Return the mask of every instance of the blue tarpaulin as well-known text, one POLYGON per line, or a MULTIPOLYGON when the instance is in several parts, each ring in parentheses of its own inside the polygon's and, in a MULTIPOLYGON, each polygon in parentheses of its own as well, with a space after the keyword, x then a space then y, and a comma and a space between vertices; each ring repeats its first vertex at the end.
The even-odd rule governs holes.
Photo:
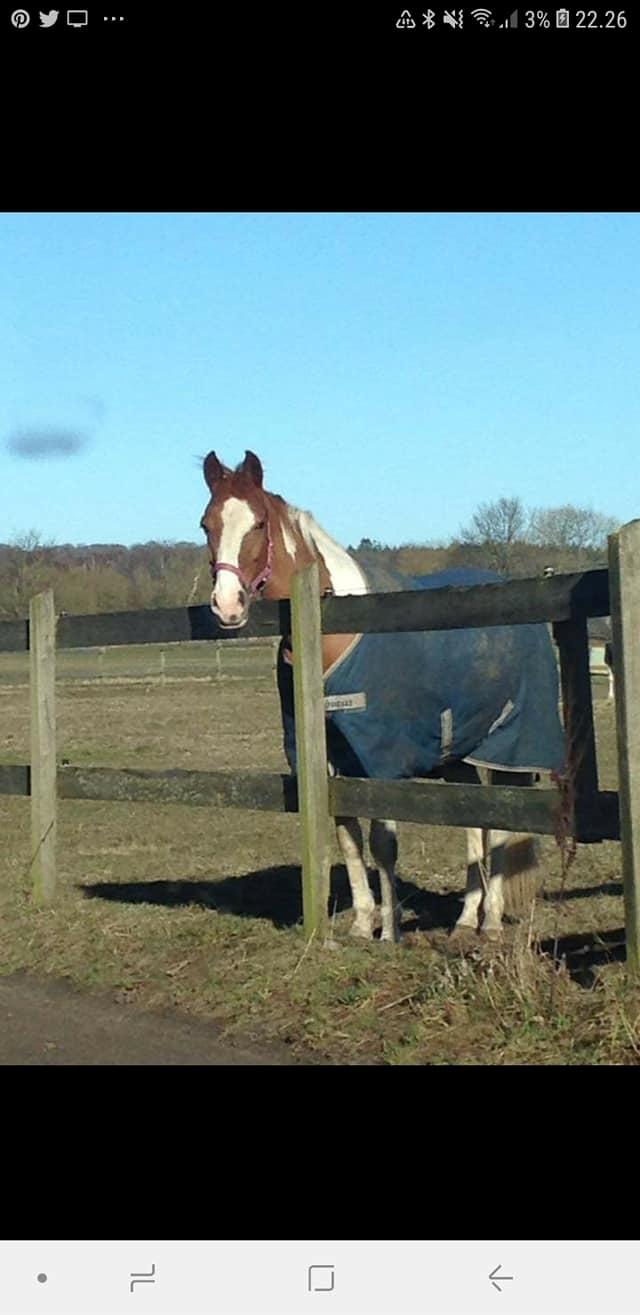
MULTIPOLYGON (((557 664, 546 624, 362 635, 325 676, 328 759, 340 775, 388 779, 409 778, 437 774, 438 768, 462 759, 483 765, 511 770, 563 770, 566 746, 558 709, 559 692, 557 664)), ((501 577, 492 572, 461 568, 427 576, 406 577, 387 571, 366 570, 370 592, 464 586, 499 581, 501 577)), ((292 772, 296 766, 292 667, 284 658, 286 647, 283 641, 279 652, 278 673, 285 751, 292 772)))

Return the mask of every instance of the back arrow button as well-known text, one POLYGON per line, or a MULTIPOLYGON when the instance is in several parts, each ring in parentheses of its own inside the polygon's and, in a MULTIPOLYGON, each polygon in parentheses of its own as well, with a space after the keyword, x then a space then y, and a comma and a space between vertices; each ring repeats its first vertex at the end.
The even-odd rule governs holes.
POLYGON ((488 1277, 497 1291, 503 1291, 499 1285, 499 1284, 505 1281, 513 1281, 514 1276, 511 1276, 503 1274, 499 1274, 499 1270, 503 1267, 500 1264, 495 1267, 488 1277))

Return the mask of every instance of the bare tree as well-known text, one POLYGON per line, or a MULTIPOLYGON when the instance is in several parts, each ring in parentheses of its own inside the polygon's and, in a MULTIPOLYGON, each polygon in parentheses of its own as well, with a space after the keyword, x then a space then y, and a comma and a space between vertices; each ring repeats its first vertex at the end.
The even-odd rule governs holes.
POLYGON ((48 587, 52 566, 52 555, 55 545, 53 540, 43 540, 35 528, 13 536, 9 544, 3 546, 2 561, 0 571, 0 608, 8 615, 22 616, 28 613, 29 598, 42 589, 48 587))
POLYGON ((520 497, 503 497, 495 501, 481 504, 473 515, 469 526, 461 529, 460 536, 465 542, 483 546, 487 564, 499 571, 507 571, 513 559, 515 545, 522 542, 527 522, 527 514, 520 497))
POLYGON ((619 524, 616 519, 597 512, 590 508, 577 507, 571 504, 567 504, 554 508, 534 509, 531 513, 527 536, 530 542, 543 546, 577 549, 605 549, 607 535, 617 530, 619 524))

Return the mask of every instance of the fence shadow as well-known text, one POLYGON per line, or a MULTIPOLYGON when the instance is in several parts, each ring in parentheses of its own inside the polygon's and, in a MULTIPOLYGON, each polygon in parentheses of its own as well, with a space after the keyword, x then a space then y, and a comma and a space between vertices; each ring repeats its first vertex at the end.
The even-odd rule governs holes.
POLYGON ((597 968, 626 960, 626 946, 625 927, 591 933, 568 934, 555 940, 551 938, 546 938, 538 943, 538 949, 541 954, 560 960, 564 958, 569 975, 577 984, 587 988, 593 987, 598 979, 597 968))
POLYGON ((543 897, 544 902, 556 903, 591 898, 596 895, 605 895, 620 896, 623 892, 622 879, 604 882, 597 886, 579 887, 556 891, 544 892, 543 897))
MULTIPOLYGON (((440 892, 417 887, 411 882, 398 878, 397 883, 398 899, 403 911, 402 928, 404 932, 440 930, 452 930, 460 914, 463 895, 462 889, 457 892, 440 892), (415 916, 407 917, 407 912, 415 916)), ((377 877, 373 881, 374 888, 377 877)))
MULTIPOLYGON (((193 878, 165 878, 136 882, 101 882, 79 886, 85 897, 131 904, 147 903, 168 907, 184 907, 195 904, 225 914, 269 921, 276 928, 292 927, 302 922, 301 869, 295 865, 281 865, 215 881, 193 878)), ((596 984, 599 967, 626 960, 625 929, 621 928, 590 933, 568 934, 555 940, 550 936, 537 943, 540 955, 565 961, 572 980, 589 989, 596 984)), ((428 891, 398 877, 398 895, 403 911, 403 931, 451 931, 460 912, 461 893, 428 891)), ((344 865, 334 865, 331 870, 330 914, 343 912, 352 908, 351 893, 344 865)), ((377 873, 372 871, 368 875, 377 900, 381 900, 377 873)), ((584 892, 578 891, 573 893, 580 898, 584 892)))
MULTIPOLYGON (((302 922, 301 868, 296 865, 281 865, 215 881, 189 877, 165 878, 135 882, 100 882, 78 886, 86 898, 96 898, 124 903, 147 903, 170 907, 196 905, 236 916, 265 919, 281 929, 302 922)), ((398 879, 398 895, 405 913, 403 925, 406 930, 452 927, 459 912, 460 900, 456 895, 444 895, 419 889, 409 882, 398 879), (414 914, 414 918, 406 918, 407 909, 414 914)), ((331 871, 330 915, 351 909, 352 902, 346 867, 333 864, 331 871)), ((368 874, 376 899, 380 900, 379 875, 374 871, 368 874)))
MULTIPOLYGON (((300 866, 282 865, 216 881, 190 877, 172 878, 159 877, 153 880, 129 882, 100 882, 79 887, 87 898, 96 898, 123 903, 146 903, 169 907, 182 907, 194 905, 241 917, 260 918, 270 921, 277 927, 295 926, 302 919, 301 876, 300 866)), ((332 870, 332 895, 335 885, 338 901, 343 898, 342 883, 340 868, 332 870)), ((343 908, 349 902, 345 897, 343 908)))

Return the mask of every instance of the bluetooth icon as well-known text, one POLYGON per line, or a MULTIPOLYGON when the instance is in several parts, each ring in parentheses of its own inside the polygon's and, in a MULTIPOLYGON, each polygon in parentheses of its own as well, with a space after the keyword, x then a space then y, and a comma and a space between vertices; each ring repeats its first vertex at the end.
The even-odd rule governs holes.
POLYGON ((422 15, 422 26, 427 26, 428 30, 431 30, 435 25, 435 14, 433 10, 428 10, 426 14, 424 12, 422 15))

